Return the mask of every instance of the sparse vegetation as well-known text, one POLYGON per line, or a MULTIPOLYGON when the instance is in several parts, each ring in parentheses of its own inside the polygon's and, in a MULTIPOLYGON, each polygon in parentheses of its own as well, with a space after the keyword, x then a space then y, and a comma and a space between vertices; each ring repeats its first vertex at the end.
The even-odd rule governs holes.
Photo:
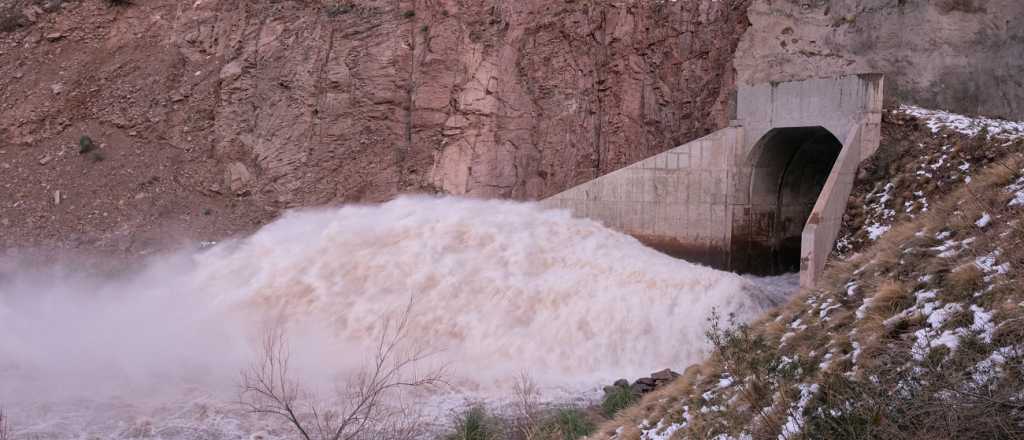
POLYGON ((548 424, 549 430, 557 440, 575 440, 590 434, 594 431, 596 425, 590 420, 585 412, 577 408, 558 408, 548 424))
POLYGON ((84 156, 89 160, 93 162, 99 162, 103 161, 107 158, 104 153, 98 149, 98 147, 89 136, 84 135, 79 138, 79 154, 84 156))
POLYGON ((453 432, 446 436, 444 440, 501 440, 504 432, 501 420, 489 414, 485 407, 479 405, 470 408, 461 415, 456 422, 453 432))
POLYGON ((491 413, 482 405, 476 405, 466 410, 457 418, 453 429, 443 439, 451 440, 577 440, 594 432, 596 424, 591 415, 581 408, 573 407, 542 408, 538 406, 531 406, 525 414, 514 414, 499 416, 491 413))
POLYGON ((477 405, 468 409, 457 418, 456 425, 444 439, 449 440, 497 439, 506 440, 573 440, 581 438, 593 432, 600 417, 591 411, 573 406, 546 407, 538 403, 539 390, 530 378, 524 374, 515 383, 513 405, 500 415, 492 414, 482 405, 477 405))
POLYGON ((602 400, 601 405, 601 410, 604 415, 609 418, 614 417, 617 413, 637 400, 637 396, 633 392, 628 386, 619 386, 617 385, 610 388, 602 400))
POLYGON ((86 154, 91 152, 96 149, 96 145, 90 137, 86 135, 82 135, 79 140, 79 154, 86 154))
POLYGON ((415 17, 416 13, 414 10, 407 10, 403 12, 402 16, 407 19, 411 19, 411 18, 415 17))

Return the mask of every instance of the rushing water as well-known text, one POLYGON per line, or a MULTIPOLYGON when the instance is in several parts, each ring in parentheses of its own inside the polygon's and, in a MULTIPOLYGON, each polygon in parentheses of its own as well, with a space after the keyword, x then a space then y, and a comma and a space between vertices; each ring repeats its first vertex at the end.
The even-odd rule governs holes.
POLYGON ((285 319, 296 377, 317 387, 366 362, 385 322, 410 307, 407 344, 435 352, 426 362, 446 366, 450 386, 435 391, 429 405, 468 399, 501 399, 517 376, 526 373, 550 396, 579 395, 620 377, 637 377, 663 367, 684 368, 705 354, 704 329, 712 308, 747 320, 781 299, 786 289, 762 289, 743 277, 669 258, 595 222, 525 203, 447 198, 403 197, 389 203, 292 212, 245 239, 222 243, 205 250, 153 258, 138 275, 99 280, 62 267, 0 275, 0 405, 8 407, 17 433, 46 438, 88 437, 238 438, 273 428, 271 421, 248 415, 232 405, 240 371, 253 361, 255 336, 270 319, 285 319))

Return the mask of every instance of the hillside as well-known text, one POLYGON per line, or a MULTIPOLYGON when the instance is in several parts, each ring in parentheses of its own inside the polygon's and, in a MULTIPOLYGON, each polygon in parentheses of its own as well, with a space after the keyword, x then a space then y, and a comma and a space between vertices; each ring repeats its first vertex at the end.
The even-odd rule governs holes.
POLYGON ((1018 269, 1024 262, 1024 242, 1024 132, 1022 125, 906 107, 887 113, 882 149, 861 175, 850 206, 856 207, 823 286, 802 294, 753 324, 739 324, 719 315, 708 335, 714 349, 706 362, 688 368, 682 378, 647 397, 596 433, 593 438, 633 439, 888 438, 1019 438, 1024 435, 1024 325, 1024 282, 1018 269))

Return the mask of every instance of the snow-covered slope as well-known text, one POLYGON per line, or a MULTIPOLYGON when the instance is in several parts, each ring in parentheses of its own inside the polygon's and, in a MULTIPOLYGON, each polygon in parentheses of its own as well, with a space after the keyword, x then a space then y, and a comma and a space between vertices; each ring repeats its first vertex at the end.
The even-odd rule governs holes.
POLYGON ((897 119, 919 135, 904 140, 918 145, 917 158, 889 158, 889 167, 880 173, 862 173, 862 179, 882 190, 867 198, 878 206, 866 206, 868 220, 848 229, 848 236, 871 237, 846 257, 836 259, 819 289, 805 292, 750 326, 721 319, 717 328, 708 335, 715 348, 709 359, 691 368, 674 384, 648 396, 592 437, 622 439, 708 439, 1014 438, 1024 434, 1024 278, 1020 274, 1024 251, 1024 141, 1015 123, 969 118, 911 108, 901 108, 897 119), (915 185, 922 185, 914 201, 928 198, 927 209, 903 210, 882 224, 871 214, 894 209, 895 197, 915 185), (930 179, 943 185, 922 184, 916 174, 886 174, 940 161, 951 162, 958 175, 941 165, 930 179), (961 158, 970 158, 969 167, 959 168, 961 158), (920 155, 930 145, 935 149, 920 155))

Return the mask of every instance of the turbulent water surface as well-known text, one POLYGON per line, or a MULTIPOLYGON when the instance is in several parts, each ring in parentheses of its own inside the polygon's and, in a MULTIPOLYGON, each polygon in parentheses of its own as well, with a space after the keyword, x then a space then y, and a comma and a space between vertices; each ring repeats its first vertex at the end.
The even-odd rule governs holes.
POLYGON ((680 369, 697 360, 706 350, 702 335, 711 309, 748 319, 779 300, 787 289, 760 289, 750 279, 669 258, 599 224, 531 204, 446 198, 404 197, 389 203, 292 212, 249 237, 195 252, 152 258, 141 273, 117 279, 97 279, 62 267, 0 274, 0 402, 11 414, 16 433, 55 437, 239 438, 273 428, 273 421, 246 414, 234 405, 239 371, 253 361, 255 336, 270 320, 286 322, 295 377, 315 388, 367 362, 384 323, 410 308, 407 345, 431 350, 430 366, 445 365, 449 384, 422 398, 438 411, 466 399, 501 399, 519 375, 528 374, 548 396, 578 396, 620 377, 637 377, 665 367, 680 369))

